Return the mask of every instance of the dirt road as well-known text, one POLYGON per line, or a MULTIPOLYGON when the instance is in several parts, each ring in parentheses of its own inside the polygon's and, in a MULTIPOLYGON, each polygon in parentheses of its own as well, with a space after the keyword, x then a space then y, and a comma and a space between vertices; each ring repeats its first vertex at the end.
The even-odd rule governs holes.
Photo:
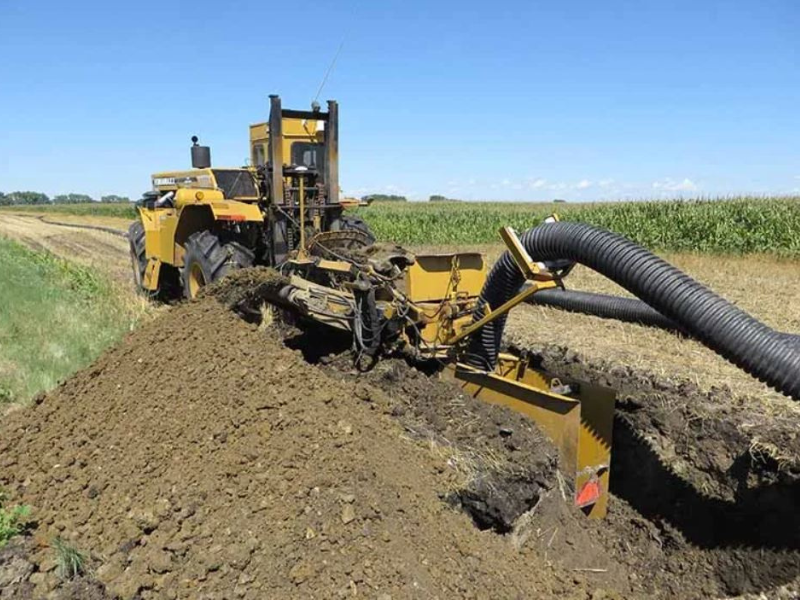
POLYGON ((58 215, 44 217, 13 214, 0 212, 0 236, 15 240, 35 250, 46 250, 56 255, 97 269, 109 275, 117 282, 130 283, 130 262, 127 239, 117 235, 97 230, 53 224, 46 222, 52 220, 68 223, 72 222, 76 225, 91 224, 125 231, 124 225, 117 219, 113 219, 109 222, 99 218, 89 221, 85 219, 58 215))

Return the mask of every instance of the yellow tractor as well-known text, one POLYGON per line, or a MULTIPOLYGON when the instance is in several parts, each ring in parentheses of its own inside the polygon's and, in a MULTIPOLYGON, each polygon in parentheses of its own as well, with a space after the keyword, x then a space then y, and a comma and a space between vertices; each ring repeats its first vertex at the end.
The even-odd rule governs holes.
POLYGON ((139 218, 129 228, 131 259, 136 285, 149 296, 167 299, 182 296, 193 299, 201 287, 224 276, 234 269, 260 265, 276 266, 317 235, 331 232, 325 246, 351 249, 372 243, 374 238, 362 220, 342 212, 354 202, 340 199, 338 171, 338 104, 329 100, 326 113, 315 103, 310 111, 282 109, 280 97, 273 95, 270 99, 270 121, 250 126, 251 165, 239 168, 212 168, 209 147, 198 145, 196 136, 191 149, 192 169, 152 174, 152 188, 138 203, 139 218))

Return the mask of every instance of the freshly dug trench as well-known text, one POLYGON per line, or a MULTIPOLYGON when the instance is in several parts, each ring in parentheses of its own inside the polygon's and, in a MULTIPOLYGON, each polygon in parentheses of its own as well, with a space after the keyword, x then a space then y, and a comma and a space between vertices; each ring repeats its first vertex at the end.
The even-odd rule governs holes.
MULTIPOLYGON (((562 537, 548 537, 545 552, 550 560, 567 567, 582 568, 588 561, 600 566, 593 579, 631 597, 644 592, 646 596, 689 597, 753 593, 796 584, 800 568, 797 521, 792 509, 797 500, 797 489, 790 481, 771 488, 769 470, 754 462, 750 471, 752 492, 740 499, 735 492, 741 485, 702 459, 716 455, 730 443, 736 453, 749 453, 751 446, 728 434, 737 426, 722 427, 718 437, 692 428, 690 420, 676 423, 675 433, 682 432, 685 445, 696 448, 691 456, 693 475, 686 483, 663 466, 653 471, 651 459, 661 465, 661 454, 641 439, 670 441, 663 435, 655 437, 645 421, 630 423, 622 416, 614 431, 619 440, 612 465, 612 515, 603 523, 590 522, 568 506, 546 473, 553 473, 525 452, 542 444, 518 434, 532 427, 523 418, 463 396, 452 387, 397 360, 384 360, 366 375, 353 368, 347 352, 348 345, 329 337, 330 345, 320 344, 324 332, 283 328, 284 343, 327 371, 335 371, 354 381, 367 381, 395 398, 392 413, 415 438, 445 439, 450 449, 462 456, 492 456, 480 466, 479 475, 445 497, 467 512, 479 528, 510 534, 512 542, 528 541, 522 552, 543 550, 536 542, 531 543, 531 528, 552 535, 560 529, 562 537), (645 570, 659 573, 647 581, 636 581, 636 574, 645 570), (486 432, 475 425, 489 426, 486 432), (720 498, 705 497, 712 492, 720 498)), ((665 384, 654 379, 650 387, 632 385, 642 380, 641 373, 605 366, 593 373, 572 356, 543 355, 542 362, 558 361, 557 372, 621 389, 627 406, 636 401, 663 407, 665 384)), ((699 390, 684 387, 673 392, 694 407, 705 404, 699 390), (685 398, 687 392, 699 397, 685 398)), ((731 406, 730 396, 716 399, 731 406)))
POLYGON ((664 406, 665 394, 699 410, 701 406, 716 404, 731 406, 731 398, 720 396, 711 402, 698 390, 685 386, 675 389, 630 370, 590 367, 571 354, 554 349, 540 356, 541 362, 556 373, 615 387, 622 392, 621 415, 615 427, 610 513, 606 521, 591 521, 569 505, 552 477, 538 483, 542 491, 536 498, 526 497, 532 479, 547 471, 531 460, 529 444, 537 439, 525 433, 532 426, 519 416, 461 395, 449 385, 396 359, 381 361, 372 372, 362 373, 353 368, 345 347, 322 348, 312 341, 320 337, 289 328, 283 331, 286 344, 299 350, 314 347, 313 362, 352 381, 368 381, 396 400, 391 414, 415 437, 443 438, 462 455, 492 456, 494 460, 483 465, 482 474, 447 498, 469 513, 477 526, 506 534, 526 557, 542 557, 567 569, 587 569, 586 583, 614 589, 625 597, 698 598, 762 592, 784 586, 791 591, 800 583, 800 532, 794 508, 800 500, 792 475, 778 475, 757 459, 749 463, 752 491, 737 495, 741 483, 730 472, 723 451, 749 457, 749 444, 730 433, 736 430, 736 410, 729 409, 730 422, 718 421, 712 428, 693 425, 692 416, 672 417, 672 428, 665 430, 661 420, 672 412, 664 406), (688 454, 679 462, 663 463, 673 438, 688 454), (630 420, 630 406, 640 406, 639 419, 630 420))
MULTIPOLYGON (((755 409, 750 398, 737 399, 730 390, 718 389, 705 392, 690 382, 667 382, 630 368, 587 362, 566 348, 548 347, 539 349, 540 364, 556 374, 577 378, 618 389, 611 477, 611 493, 635 511, 644 520, 655 525, 668 553, 667 564, 680 564, 683 552, 711 571, 726 594, 752 593, 789 583, 796 589, 800 586, 800 516, 796 510, 800 502, 800 438, 796 433, 796 419, 776 414, 769 418, 755 409)), ((621 511, 611 510, 610 525, 617 523, 621 511)))

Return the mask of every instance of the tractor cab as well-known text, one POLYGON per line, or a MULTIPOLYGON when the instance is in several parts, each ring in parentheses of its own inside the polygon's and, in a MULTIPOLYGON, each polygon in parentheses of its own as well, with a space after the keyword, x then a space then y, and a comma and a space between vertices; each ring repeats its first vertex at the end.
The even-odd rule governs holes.
POLYGON ((321 174, 325 174, 326 152, 326 124, 330 119, 330 110, 326 113, 322 112, 318 104, 314 103, 311 111, 286 110, 281 108, 280 99, 276 97, 271 97, 271 121, 250 125, 250 156, 251 164, 256 167, 264 167, 270 163, 270 122, 281 138, 280 148, 285 168, 304 168, 321 174), (276 127, 278 115, 280 118, 280 128, 276 127))

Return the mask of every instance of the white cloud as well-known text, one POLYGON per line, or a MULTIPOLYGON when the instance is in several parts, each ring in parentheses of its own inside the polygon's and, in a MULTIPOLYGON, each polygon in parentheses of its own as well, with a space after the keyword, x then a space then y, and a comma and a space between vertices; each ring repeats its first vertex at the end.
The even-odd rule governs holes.
POLYGON ((593 185, 591 181, 584 179, 583 179, 575 185, 576 189, 582 190, 590 187, 593 185))
POLYGON ((652 189, 659 190, 665 192, 697 191, 698 187, 694 182, 687 178, 685 178, 681 181, 677 181, 670 178, 664 178, 664 179, 656 181, 652 183, 652 189))
POLYGON ((530 187, 533 189, 539 189, 544 188, 547 184, 547 180, 542 178, 538 178, 530 182, 530 187))
POLYGON ((612 178, 608 178, 606 179, 602 179, 598 181, 598 185, 603 188, 606 188, 612 186, 615 182, 616 181, 612 178))
POLYGON ((347 196, 355 197, 359 197, 370 194, 387 194, 400 195, 409 198, 416 197, 418 193, 414 190, 392 184, 384 184, 386 185, 364 186, 343 189, 342 193, 347 196))

